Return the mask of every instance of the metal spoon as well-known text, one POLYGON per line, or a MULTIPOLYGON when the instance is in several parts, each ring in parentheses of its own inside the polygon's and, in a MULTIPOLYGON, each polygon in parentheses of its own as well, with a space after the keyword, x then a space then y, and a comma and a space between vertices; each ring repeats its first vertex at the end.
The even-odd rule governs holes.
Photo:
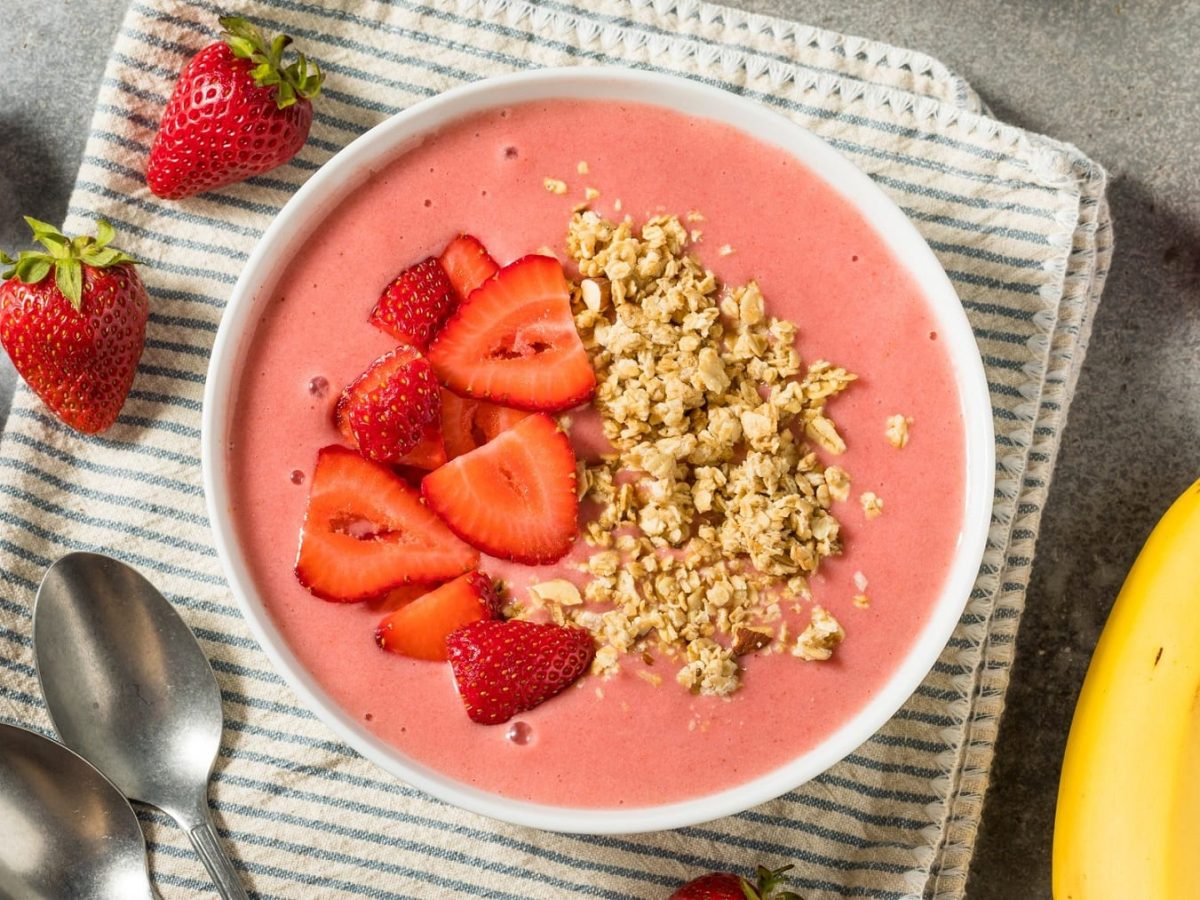
POLYGON ((0 821, 3 825, 0 847, 0 896, 17 900, 125 900, 154 898, 147 869, 144 837, 132 808, 116 787, 87 762, 63 746, 28 730, 0 723, 0 821))
POLYGON ((187 625, 160 592, 135 570, 112 558, 92 553, 73 553, 59 559, 46 572, 35 600, 33 640, 38 674, 51 718, 63 741, 106 775, 126 796, 154 806, 171 816, 186 832, 223 898, 248 899, 217 837, 208 809, 207 786, 219 747, 223 721, 220 692, 208 661, 187 625))

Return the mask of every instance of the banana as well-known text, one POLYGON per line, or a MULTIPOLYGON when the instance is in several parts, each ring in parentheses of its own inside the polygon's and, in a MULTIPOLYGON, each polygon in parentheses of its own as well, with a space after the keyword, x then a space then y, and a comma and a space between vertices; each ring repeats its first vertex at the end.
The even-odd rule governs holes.
POLYGON ((1053 843, 1053 893, 1056 900, 1189 900, 1200 899, 1200 484, 1198 480, 1175 502, 1155 528, 1124 583, 1093 656, 1073 718, 1060 781, 1053 843))

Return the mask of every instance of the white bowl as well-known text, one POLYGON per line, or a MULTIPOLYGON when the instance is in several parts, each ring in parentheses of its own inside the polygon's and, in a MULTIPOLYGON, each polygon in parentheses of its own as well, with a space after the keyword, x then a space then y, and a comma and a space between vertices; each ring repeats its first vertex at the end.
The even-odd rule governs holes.
POLYGON ((900 209, 860 170, 819 138, 759 104, 733 94, 679 78, 618 68, 568 68, 539 70, 473 83, 417 104, 363 134, 331 159, 291 198, 264 235, 245 266, 225 312, 213 349, 204 398, 202 433, 203 477, 215 544, 230 586, 252 631, 275 666, 303 702, 346 743, 390 773, 446 802, 512 823, 565 832, 625 833, 683 827, 736 813, 786 793, 831 767, 875 733, 914 691, 938 658, 960 617, 979 568, 989 527, 994 475, 994 443, 990 400, 978 348, 955 290, 929 247, 900 209), (701 798, 637 809, 580 809, 517 801, 465 785, 412 760, 377 737, 335 704, 295 658, 267 613, 252 580, 230 517, 230 485, 224 456, 240 357, 267 291, 314 220, 332 208, 372 172, 416 144, 422 136, 460 118, 486 109, 551 98, 597 98, 644 102, 723 122, 790 152, 847 199, 871 225, 920 286, 932 308, 954 368, 965 433, 965 505, 959 541, 946 582, 929 619, 900 665, 876 696, 848 722, 807 753, 763 777, 701 798))

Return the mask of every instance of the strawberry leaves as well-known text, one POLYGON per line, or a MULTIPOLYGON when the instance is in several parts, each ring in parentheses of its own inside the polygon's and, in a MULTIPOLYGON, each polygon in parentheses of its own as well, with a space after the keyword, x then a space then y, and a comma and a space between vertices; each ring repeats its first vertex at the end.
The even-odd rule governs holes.
POLYGON ((325 76, 316 63, 311 63, 303 53, 298 53, 295 61, 285 66, 283 60, 284 51, 294 42, 289 35, 278 35, 268 44, 258 28, 242 17, 226 16, 218 19, 224 31, 223 38, 236 57, 247 60, 254 64, 251 74, 255 83, 263 87, 276 87, 276 104, 279 109, 285 109, 301 99, 311 100, 319 95, 325 76))
POLYGON ((775 890, 787 882, 788 878, 787 874, 795 865, 787 865, 771 871, 761 864, 756 867, 757 884, 751 885, 741 878, 741 887, 746 900, 802 900, 801 895, 789 890, 778 892, 775 890))
POLYGON ((2 273, 2 277, 7 278, 17 277, 24 284, 35 284, 42 281, 52 266, 52 261, 43 254, 25 251, 15 261, 0 252, 0 262, 7 264, 13 264, 13 268, 2 273))
POLYGON ((0 251, 0 262, 9 267, 0 274, 0 278, 7 280, 15 277, 21 283, 30 285, 42 282, 53 268, 57 288, 77 312, 82 306, 83 264, 100 270, 123 264, 137 262, 133 257, 109 245, 116 235, 109 222, 98 220, 95 236, 81 235, 70 239, 52 225, 27 216, 24 221, 31 227, 34 240, 43 245, 46 251, 22 251, 15 259, 0 251))

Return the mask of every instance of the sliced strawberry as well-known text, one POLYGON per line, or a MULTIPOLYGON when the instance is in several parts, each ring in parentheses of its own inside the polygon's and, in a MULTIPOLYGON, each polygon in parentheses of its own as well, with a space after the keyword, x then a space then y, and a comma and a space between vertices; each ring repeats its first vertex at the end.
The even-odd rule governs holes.
POLYGON ((483 446, 461 456, 423 477, 421 491, 429 507, 437 513, 458 536, 492 556, 529 564, 552 563, 568 553, 577 535, 578 500, 576 490, 575 456, 567 438, 548 415, 533 414, 483 446))
POLYGON ((466 234, 459 234, 444 250, 439 261, 455 291, 459 302, 465 301, 476 288, 497 272, 499 267, 479 241, 473 236, 466 234))
POLYGON ((448 459, 439 420, 425 426, 421 440, 412 450, 395 460, 395 464, 430 471, 443 465, 448 459))
MULTIPOLYGON (((335 423, 344 436, 367 458, 379 462, 400 462, 425 440, 436 440, 426 429, 432 425, 436 431, 440 413, 440 388, 427 359, 412 347, 401 346, 379 358, 361 375, 344 390, 335 407, 335 423)), ((423 456, 436 455, 436 449, 426 449, 423 456)))
POLYGON ((402 272, 387 286, 371 314, 371 323, 402 342, 424 351, 433 337, 457 304, 454 288, 436 257, 430 257, 402 272))
MULTIPOLYGON (((396 464, 429 471, 443 465, 448 459, 440 421, 428 423, 423 429, 420 442, 411 450, 392 461, 396 464)), ((358 442, 349 426, 349 417, 338 414, 343 405, 340 401, 335 408, 335 423, 347 442, 356 447, 358 442)), ((451 393, 442 389, 441 394, 451 393)))
POLYGON ((429 349, 429 360, 446 386, 463 396, 487 400, 507 406, 536 411, 562 411, 589 400, 596 385, 594 372, 577 332, 571 314, 567 281, 558 260, 533 254, 508 265, 482 284, 448 320, 429 349))
POLYGON ((400 585, 411 582, 439 582, 453 578, 478 566, 479 553, 459 540, 421 501, 416 491, 385 465, 370 462, 348 448, 335 445, 319 450, 300 541, 295 573, 302 584, 322 599, 348 602, 378 597, 400 585))
POLYGON ((589 667, 596 652, 591 633, 579 628, 514 620, 484 620, 461 626, 447 638, 446 645, 457 688, 470 718, 481 724, 499 724, 542 703, 575 682, 589 667))
POLYGON ((450 391, 442 389, 442 430, 446 457, 451 460, 476 448, 480 444, 475 439, 473 434, 475 414, 479 401, 462 398, 450 391))
POLYGON ((447 459, 453 459, 482 445, 527 417, 532 413, 482 401, 462 398, 443 388, 442 397, 442 430, 447 459))
POLYGON ((484 439, 480 443, 486 443, 531 415, 529 411, 510 408, 491 403, 480 401, 475 412, 474 421, 475 432, 484 439))
POLYGON ((390 613, 416 600, 430 591, 430 584, 425 584, 414 583, 401 585, 390 590, 378 598, 374 598, 370 603, 372 610, 382 613, 390 613))
POLYGON ((447 658, 446 639, 451 632, 468 623, 499 616, 500 599, 490 578, 477 570, 462 576, 422 596, 385 617, 376 629, 376 642, 383 649, 412 658, 445 662, 447 658))

